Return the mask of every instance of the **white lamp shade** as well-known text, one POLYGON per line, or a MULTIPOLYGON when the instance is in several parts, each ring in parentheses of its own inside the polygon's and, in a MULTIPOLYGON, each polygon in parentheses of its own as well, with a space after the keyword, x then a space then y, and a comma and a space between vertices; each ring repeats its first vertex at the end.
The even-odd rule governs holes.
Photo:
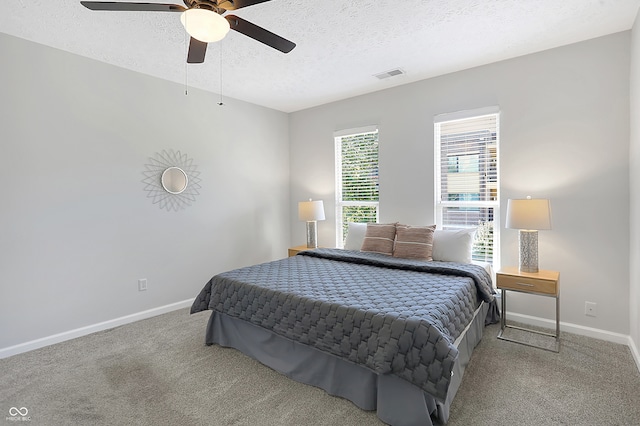
POLYGON ((323 202, 322 200, 315 201, 309 200, 309 201, 298 202, 298 215, 300 221, 310 221, 325 220, 325 216, 323 202))
POLYGON ((551 229, 551 221, 550 202, 546 199, 532 199, 509 199, 507 206, 506 228, 528 230, 547 230, 551 229))
POLYGON ((217 13, 210 10, 205 9, 191 8, 182 13, 181 17, 181 21, 188 34, 198 40, 205 42, 215 42, 224 38, 230 29, 230 25, 227 20, 217 13))

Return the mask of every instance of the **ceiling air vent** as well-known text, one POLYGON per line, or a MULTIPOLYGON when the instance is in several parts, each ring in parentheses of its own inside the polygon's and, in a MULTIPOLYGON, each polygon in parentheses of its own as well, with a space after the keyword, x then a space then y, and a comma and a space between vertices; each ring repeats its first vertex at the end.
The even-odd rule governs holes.
POLYGON ((398 68, 394 69, 374 75, 374 77, 378 78, 378 79, 382 80, 396 76, 400 75, 404 75, 405 73, 404 71, 398 68))

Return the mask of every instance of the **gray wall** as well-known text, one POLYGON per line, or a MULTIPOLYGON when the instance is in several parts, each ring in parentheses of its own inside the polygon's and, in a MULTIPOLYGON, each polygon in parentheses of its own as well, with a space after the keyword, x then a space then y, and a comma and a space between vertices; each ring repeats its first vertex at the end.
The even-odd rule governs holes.
POLYGON ((631 197, 631 233, 630 264, 631 268, 630 295, 631 337, 635 346, 636 361, 640 364, 640 319, 640 11, 639 11, 632 31, 631 52, 631 70, 630 74, 631 86, 631 95, 630 110, 631 124, 630 128, 631 154, 631 189, 630 193, 631 197))
MULTIPOLYGON (((295 214, 297 201, 311 197, 324 199, 328 220, 319 223, 319 244, 334 246, 334 144, 332 135, 335 130, 378 123, 380 131, 380 221, 399 221, 411 224, 434 224, 433 118, 436 114, 496 105, 501 108, 501 143, 500 150, 502 218, 504 223, 507 199, 528 196, 551 198, 554 230, 540 232, 540 267, 561 271, 561 318, 563 322, 615 333, 629 334, 629 305, 626 298, 629 294, 629 100, 630 32, 625 32, 430 79, 294 113, 290 116, 291 160, 291 215, 295 214), (584 315, 585 300, 597 303, 598 315, 595 319, 584 315)), ((515 294, 510 300, 512 310, 521 314, 552 319, 554 310, 553 299, 515 294)), ((517 231, 502 229, 502 265, 518 265, 517 231)), ((304 225, 292 220, 292 244, 304 242, 304 225)))
POLYGON ((228 269, 283 257, 289 242, 289 150, 287 114, 228 99, 226 107, 217 106, 218 96, 193 89, 185 96, 184 87, 12 37, 0 33, 0 80, 0 142, 2 149, 0 181, 4 182, 0 213, 0 349, 25 342, 193 298, 213 274, 228 269), (141 180, 150 156, 165 149, 179 150, 193 160, 201 174, 201 190, 193 205, 177 212, 162 210, 151 202, 141 180), (137 292, 137 279, 148 278, 148 291, 137 292))
MULTIPOLYGON (((222 109, 215 105, 219 97, 193 89, 184 97, 184 87, 0 34, 0 53, 6 59, 0 69, 0 143, 4 151, 0 177, 5 184, 0 223, 0 349, 191 298, 215 272, 281 257, 287 246, 305 243, 304 224, 297 221, 297 202, 311 197, 325 200, 327 220, 319 224, 320 244, 334 245, 334 173, 333 130, 372 124, 381 126, 381 219, 425 224, 433 223, 433 141, 432 118, 435 114, 498 104, 502 112, 502 219, 507 198, 529 195, 552 198, 554 230, 540 233, 540 267, 561 270, 563 322, 630 335, 637 346, 640 342, 640 229, 636 219, 640 211, 640 121, 636 119, 640 110, 640 38, 637 18, 634 30, 415 83, 290 114, 285 114, 230 99, 222 109), (162 211, 148 199, 142 181, 147 159, 166 148, 187 153, 201 173, 202 187, 194 205, 177 212, 162 211), (598 318, 585 317, 583 311, 586 300, 598 303, 598 318), (137 292, 137 278, 149 279, 149 291, 137 292), (627 160, 631 139, 631 162, 627 160)), ((552 319, 552 302, 513 297, 513 311, 552 319)), ((502 264, 517 264, 517 230, 502 230, 502 264)))

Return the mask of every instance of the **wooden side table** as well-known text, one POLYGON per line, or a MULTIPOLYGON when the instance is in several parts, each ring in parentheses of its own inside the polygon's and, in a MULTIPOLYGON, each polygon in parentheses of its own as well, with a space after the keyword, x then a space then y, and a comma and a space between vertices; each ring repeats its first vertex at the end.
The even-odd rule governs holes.
POLYGON ((305 245, 307 244, 303 245, 292 247, 288 249, 288 255, 289 257, 297 255, 299 252, 307 250, 313 250, 305 245))
POLYGON ((559 352, 560 343, 559 338, 560 329, 559 324, 560 309, 559 278, 559 272, 546 270, 541 270, 536 273, 532 273, 520 272, 517 267, 506 267, 496 273, 497 288, 502 289, 501 305, 502 309, 501 322, 501 329, 498 335, 498 339, 509 341, 556 352, 559 352), (556 316, 555 320, 556 326, 555 334, 540 331, 506 324, 507 291, 513 291, 555 298, 556 302, 556 316), (555 337, 555 345, 553 349, 547 348, 503 336, 503 333, 506 328, 512 328, 552 337, 555 337))

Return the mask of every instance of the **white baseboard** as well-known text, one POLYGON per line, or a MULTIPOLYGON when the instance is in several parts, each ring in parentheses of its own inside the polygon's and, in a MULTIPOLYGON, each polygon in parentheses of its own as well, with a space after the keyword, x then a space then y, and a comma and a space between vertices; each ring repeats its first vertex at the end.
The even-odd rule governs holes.
MULTIPOLYGON (((622 334, 575 324, 560 321, 560 327, 561 331, 572 333, 620 344, 629 345, 630 336, 622 334)), ((555 329, 555 322, 554 320, 537 317, 521 314, 507 312, 507 321, 514 321, 530 325, 542 327, 551 329, 555 329)))
MULTIPOLYGON (((97 332, 113 328, 191 306, 194 298, 182 301, 107 321, 34 340, 9 347, 0 349, 0 359, 6 358, 15 355, 97 332)), ((560 326, 563 331, 629 346, 638 369, 640 370, 640 352, 637 346, 630 336, 603 330, 578 325, 561 321, 560 326)), ((530 325, 554 329, 555 325, 553 320, 515 313, 508 313, 507 317, 509 321, 515 321, 530 325)))
POLYGON ((0 359, 6 358, 15 355, 58 343, 91 334, 97 332, 142 320, 180 309, 186 308, 192 305, 194 299, 190 299, 182 301, 129 315, 87 326, 38 339, 5 348, 0 349, 0 359))
MULTIPOLYGON (((594 328, 564 322, 560 321, 560 327, 561 331, 572 333, 628 346, 631 352, 639 372, 640 370, 640 353, 635 343, 631 338, 631 336, 594 328)), ((542 327, 551 329, 555 329, 555 321, 551 320, 527 315, 514 313, 507 313, 507 317, 508 321, 515 321, 529 325, 542 327)))
POLYGON ((640 352, 638 347, 631 337, 629 337, 629 340, 628 344, 635 361, 638 368, 640 371, 640 352))

